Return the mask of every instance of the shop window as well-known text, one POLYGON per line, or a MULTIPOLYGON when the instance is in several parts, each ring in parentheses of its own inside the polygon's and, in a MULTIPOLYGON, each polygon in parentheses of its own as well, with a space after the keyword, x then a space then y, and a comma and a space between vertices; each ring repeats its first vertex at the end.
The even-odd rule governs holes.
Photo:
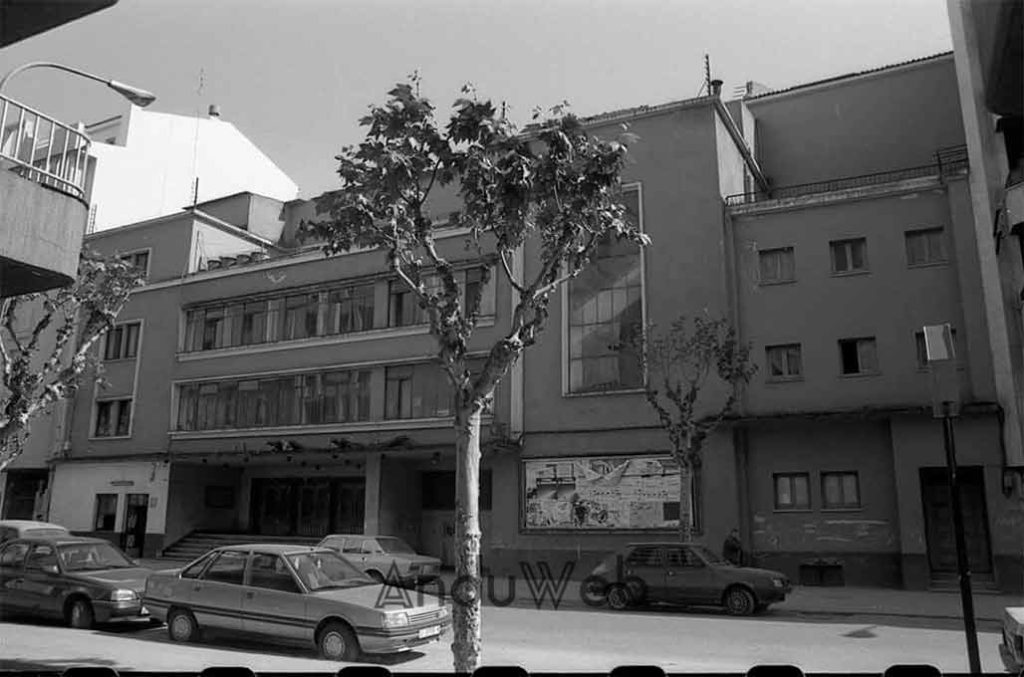
POLYGON ((96 494, 95 508, 94 531, 115 532, 118 501, 118 494, 96 494))

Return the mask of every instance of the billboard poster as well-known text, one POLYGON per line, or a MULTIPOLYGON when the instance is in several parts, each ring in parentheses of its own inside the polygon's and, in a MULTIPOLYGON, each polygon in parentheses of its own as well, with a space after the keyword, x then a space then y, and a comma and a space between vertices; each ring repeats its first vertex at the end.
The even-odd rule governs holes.
POLYGON ((679 525, 679 468, 670 456, 616 456, 567 459, 529 459, 523 461, 525 529, 633 530, 674 528, 679 525))

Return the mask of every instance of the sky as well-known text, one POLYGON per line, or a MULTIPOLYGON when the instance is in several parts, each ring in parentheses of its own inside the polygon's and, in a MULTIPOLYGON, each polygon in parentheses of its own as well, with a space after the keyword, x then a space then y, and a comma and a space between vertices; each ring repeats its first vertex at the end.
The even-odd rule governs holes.
MULTIPOLYGON (((467 82, 483 97, 505 102, 513 119, 524 124, 534 109, 568 101, 577 114, 588 115, 632 106, 663 103, 697 96, 704 81, 704 54, 710 55, 712 77, 722 79, 726 98, 749 80, 780 88, 951 50, 946 0, 364 0, 121 0, 113 7, 0 50, 0 75, 30 60, 56 61, 150 90, 158 97, 151 110, 204 117, 211 103, 298 183, 301 197, 312 197, 337 185, 335 154, 364 137, 358 122, 371 104, 383 102, 390 87, 418 70, 422 88, 443 115, 467 82)), ((50 69, 34 69, 11 79, 4 94, 67 122, 94 122, 122 112, 124 100, 101 85, 50 69)))

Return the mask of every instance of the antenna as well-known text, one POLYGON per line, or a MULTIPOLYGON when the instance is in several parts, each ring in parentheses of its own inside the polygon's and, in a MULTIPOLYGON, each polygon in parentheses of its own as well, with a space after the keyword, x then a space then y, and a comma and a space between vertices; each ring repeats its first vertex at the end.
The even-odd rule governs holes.
POLYGON ((711 89, 711 76, 710 59, 708 54, 705 54, 704 59, 705 75, 704 90, 710 95, 711 89))
POLYGON ((191 201, 194 209, 198 202, 198 186, 199 182, 198 171, 198 147, 200 123, 201 100, 204 84, 205 70, 201 68, 198 76, 197 103, 195 125, 195 132, 193 148, 193 181, 191 201))

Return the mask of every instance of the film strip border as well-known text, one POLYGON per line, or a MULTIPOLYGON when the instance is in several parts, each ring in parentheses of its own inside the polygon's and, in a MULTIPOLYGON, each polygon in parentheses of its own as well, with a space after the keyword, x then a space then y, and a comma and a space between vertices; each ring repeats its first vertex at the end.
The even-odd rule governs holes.
MULTIPOLYGON (((834 677, 841 674, 850 677, 973 677, 980 675, 1005 675, 1014 673, 944 673, 936 667, 925 664, 896 664, 882 672, 806 673, 795 665, 756 665, 746 672, 668 672, 657 666, 642 665, 620 666, 608 673, 594 672, 542 672, 532 673, 519 666, 483 666, 473 672, 471 677, 553 677, 557 675, 569 675, 575 677, 713 677, 834 677)), ((231 666, 211 667, 199 672, 177 672, 119 671, 109 667, 85 666, 75 666, 60 670, 0 670, 0 674, 30 677, 301 677, 390 677, 393 673, 383 666, 348 666, 337 671, 309 672, 254 671, 248 668, 231 666)), ((438 677, 449 673, 439 671, 403 672, 395 674, 411 677, 438 677)), ((1017 673, 1017 677, 1024 677, 1024 668, 1017 673)))

